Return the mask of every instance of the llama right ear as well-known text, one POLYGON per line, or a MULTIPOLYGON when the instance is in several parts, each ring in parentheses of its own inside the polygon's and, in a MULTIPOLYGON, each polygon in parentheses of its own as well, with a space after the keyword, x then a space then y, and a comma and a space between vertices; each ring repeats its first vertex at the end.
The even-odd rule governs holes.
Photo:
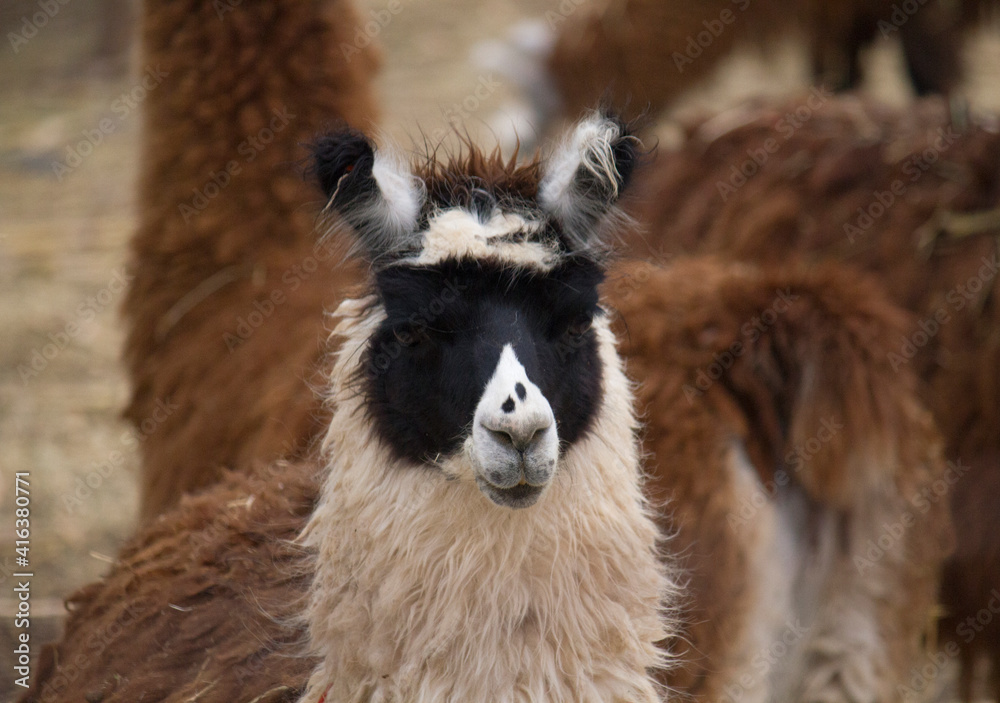
POLYGON ((560 224, 567 239, 574 249, 583 251, 602 244, 599 240, 602 218, 612 210, 634 169, 641 145, 637 137, 631 134, 622 120, 599 113, 594 113, 578 123, 567 139, 554 151, 547 161, 539 187, 539 201, 543 208, 560 224))
POLYGON ((402 160, 378 151, 366 136, 355 130, 344 130, 318 138, 312 145, 312 169, 328 200, 325 210, 338 213, 354 230, 359 241, 371 261, 394 256, 420 245, 416 229, 425 194, 423 183, 402 160))

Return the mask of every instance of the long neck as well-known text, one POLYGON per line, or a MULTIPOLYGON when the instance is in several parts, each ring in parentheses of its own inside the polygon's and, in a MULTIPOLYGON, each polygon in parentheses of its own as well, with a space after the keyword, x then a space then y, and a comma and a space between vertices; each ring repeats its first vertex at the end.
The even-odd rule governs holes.
POLYGON ((178 408, 142 444, 144 469, 143 512, 150 519, 185 493, 219 478, 222 466, 241 467, 282 456, 320 430, 310 420, 318 413, 305 380, 321 350, 324 305, 335 306, 338 292, 357 280, 353 268, 333 269, 333 253, 315 249, 315 204, 319 197, 298 173, 307 143, 326 125, 341 119, 363 128, 376 116, 370 82, 374 59, 367 48, 345 58, 342 47, 350 43, 360 18, 348 0, 149 0, 144 3, 142 74, 131 94, 118 101, 117 110, 133 120, 140 110, 143 118, 139 227, 131 246, 131 282, 124 309, 129 328, 125 352, 134 389, 127 415, 139 427, 165 402, 178 408))
POLYGON ((312 214, 295 212, 318 197, 293 166, 307 155, 302 145, 328 124, 339 119, 358 127, 369 127, 376 116, 371 84, 375 58, 369 48, 346 60, 342 44, 350 41, 360 18, 349 0, 274 0, 270 2, 181 0, 146 0, 142 23, 143 97, 138 101, 144 116, 140 227, 157 229, 160 239, 141 242, 143 252, 169 254, 199 245, 213 262, 232 261, 252 247, 315 237, 315 223, 312 214))
MULTIPOLYGON (((461 453, 433 468, 405 466, 393 461, 371 432, 359 398, 345 386, 336 394, 337 407, 326 442, 329 470, 321 501, 306 531, 306 540, 317 552, 317 567, 308 614, 313 647, 324 661, 312 678, 304 701, 371 701, 563 701, 567 703, 660 700, 649 671, 661 662, 655 643, 665 636, 660 609, 669 586, 656 554, 657 532, 645 509, 640 486, 629 391, 606 327, 599 330, 605 372, 605 403, 590 434, 565 452, 553 484, 535 506, 518 512, 493 505, 476 488, 467 458, 461 453)), ((339 377, 348 378, 346 359, 355 358, 373 321, 359 322, 340 353, 339 377)))

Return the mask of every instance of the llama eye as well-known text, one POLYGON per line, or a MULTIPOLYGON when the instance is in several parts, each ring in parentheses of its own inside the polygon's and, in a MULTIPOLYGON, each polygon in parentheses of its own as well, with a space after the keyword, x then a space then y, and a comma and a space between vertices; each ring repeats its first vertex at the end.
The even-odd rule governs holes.
POLYGON ((582 336, 591 329, 593 322, 593 318, 588 315, 580 315, 567 329, 566 334, 572 337, 578 337, 582 336))
POLYGON ((423 337, 417 328, 412 327, 393 328, 393 334, 397 342, 406 347, 414 347, 420 342, 423 337))

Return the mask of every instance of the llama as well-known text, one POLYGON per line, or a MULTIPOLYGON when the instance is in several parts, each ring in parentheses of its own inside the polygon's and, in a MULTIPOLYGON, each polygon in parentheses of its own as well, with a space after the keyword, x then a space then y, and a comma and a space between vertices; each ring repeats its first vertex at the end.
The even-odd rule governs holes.
POLYGON ((312 651, 323 661, 310 678, 303 701, 657 701, 660 695, 649 673, 663 661, 655 643, 666 635, 658 608, 669 587, 656 551, 656 533, 641 492, 630 393, 596 289, 602 277, 600 230, 635 161, 634 141, 616 121, 595 116, 584 120, 538 176, 538 164, 519 168, 473 154, 463 164, 431 165, 416 174, 376 151, 363 136, 351 134, 323 142, 318 149, 318 176, 333 208, 351 224, 374 266, 375 295, 342 304, 336 334, 342 338, 331 395, 335 410, 323 445, 329 468, 321 499, 304 530, 304 542, 317 554, 314 582, 307 611, 312 651))
POLYGON ((346 60, 340 46, 349 41, 360 19, 349 0, 250 2, 168 1, 146 3, 142 24, 142 62, 164 73, 163 86, 150 91, 143 104, 145 127, 141 165, 139 228, 131 244, 130 274, 134 276, 124 306, 128 331, 125 352, 132 394, 125 416, 141 431, 142 517, 149 521, 188 492, 218 481, 225 468, 301 454, 326 420, 311 388, 323 352, 323 306, 335 307, 343 290, 362 279, 356 268, 332 266, 341 253, 316 245, 307 206, 316 196, 288 166, 306 158, 302 145, 332 120, 366 127, 376 116, 370 82, 378 57, 369 46, 346 60), (178 407, 167 416, 157 409, 162 402, 178 407))
MULTIPOLYGON (((778 37, 799 30, 809 43, 813 79, 839 90, 856 87, 861 79, 860 52, 879 37, 898 36, 902 42, 908 74, 917 93, 950 93, 957 87, 961 74, 960 50, 964 31, 977 22, 984 0, 922 2, 917 12, 905 12, 895 0, 812 1, 772 0, 716 0, 694 3, 681 0, 615 0, 582 4, 571 12, 551 10, 546 15, 547 39, 534 38, 502 63, 526 92, 542 125, 562 115, 571 119, 601 99, 627 117, 657 113, 708 76, 741 42, 765 46, 778 37)), ((525 44, 530 33, 516 29, 514 44, 525 44)))
MULTIPOLYGON (((992 601, 988 584, 1000 584, 1000 562, 994 549, 996 519, 983 501, 995 501, 1000 472, 1000 372, 1000 316, 996 209, 1000 200, 1000 140, 992 120, 955 127, 945 101, 925 100, 902 112, 853 98, 839 98, 824 105, 787 138, 775 128, 800 102, 753 105, 686 128, 686 137, 674 152, 665 152, 637 178, 629 198, 631 213, 646 225, 645 237, 631 239, 631 251, 642 255, 710 254, 743 261, 766 262, 834 260, 876 276, 894 300, 914 315, 909 327, 885 353, 895 370, 914 369, 922 379, 921 393, 943 434, 952 468, 932 492, 919 491, 911 497, 921 505, 950 501, 956 518, 956 556, 945 568, 941 597, 945 616, 939 637, 965 649, 965 661, 986 652, 1000 671, 1000 629, 958 630, 992 601), (779 147, 757 164, 750 155, 772 138, 779 147)), ((972 666, 966 666, 963 676, 968 682, 972 666)))
POLYGON ((663 607, 673 589, 659 551, 659 532, 643 497, 632 398, 598 294, 605 254, 602 238, 616 219, 615 202, 635 162, 634 139, 614 120, 596 116, 586 119, 547 163, 519 167, 475 152, 447 164, 429 163, 415 172, 356 132, 345 131, 318 141, 315 171, 333 211, 350 225, 371 269, 370 291, 338 307, 329 428, 317 463, 280 464, 256 479, 238 474, 194 497, 142 530, 108 580, 72 599, 87 616, 74 619, 30 700, 44 700, 85 631, 92 636, 111 604, 120 615, 123 580, 129 602, 149 627, 136 644, 114 643, 100 664, 84 657, 82 677, 115 700, 165 700, 232 700, 214 692, 237 690, 237 669, 262 688, 254 693, 287 700, 305 660, 314 668, 299 701, 659 701, 661 693, 653 673, 666 659, 656 644, 668 635, 663 607), (290 602, 305 601, 300 620, 251 615, 242 638, 220 622, 249 614, 258 588, 267 603, 283 588, 290 602), (166 620, 173 621, 168 649, 150 662, 127 660, 129 646, 141 648, 167 631, 166 620), (307 627, 311 658, 269 669, 307 627), (308 558, 268 539, 286 534, 292 522, 308 558), (108 678, 125 660, 135 663, 135 677, 108 678), (209 638, 214 650, 192 659, 191 643, 209 638), (318 499, 305 488, 320 472, 318 499), (230 582, 230 567, 250 585, 230 582), (272 656, 269 641, 288 645, 272 656), (106 665, 111 649, 123 660, 106 665), (206 542, 188 554, 178 547, 206 542))
POLYGON ((625 322, 622 353, 632 378, 640 379, 637 402, 646 423, 643 445, 649 457, 649 499, 664 507, 659 516, 684 578, 677 635, 669 648, 676 662, 663 681, 681 697, 698 701, 897 701, 922 653, 923 640, 934 611, 940 566, 952 540, 946 504, 918 508, 909 499, 942 478, 941 443, 927 411, 919 401, 912 368, 895 372, 885 356, 909 320, 872 281, 832 263, 817 267, 767 266, 678 258, 663 270, 644 263, 613 272, 608 298, 625 322))

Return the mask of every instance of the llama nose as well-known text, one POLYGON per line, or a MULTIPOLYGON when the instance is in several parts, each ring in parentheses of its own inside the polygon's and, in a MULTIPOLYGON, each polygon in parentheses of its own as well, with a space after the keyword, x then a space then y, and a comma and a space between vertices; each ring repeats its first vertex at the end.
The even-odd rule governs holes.
POLYGON ((557 466, 559 444, 557 426, 553 410, 541 389, 531 381, 525 369, 520 363, 511 345, 506 345, 502 351, 494 375, 487 384, 475 413, 471 440, 476 481, 483 493, 497 505, 520 508, 532 505, 552 480, 557 466))
POLYGON ((501 445, 508 444, 522 454, 533 445, 538 444, 553 424, 552 414, 543 412, 541 408, 526 408, 521 410, 503 411, 498 414, 482 418, 481 423, 501 445))

